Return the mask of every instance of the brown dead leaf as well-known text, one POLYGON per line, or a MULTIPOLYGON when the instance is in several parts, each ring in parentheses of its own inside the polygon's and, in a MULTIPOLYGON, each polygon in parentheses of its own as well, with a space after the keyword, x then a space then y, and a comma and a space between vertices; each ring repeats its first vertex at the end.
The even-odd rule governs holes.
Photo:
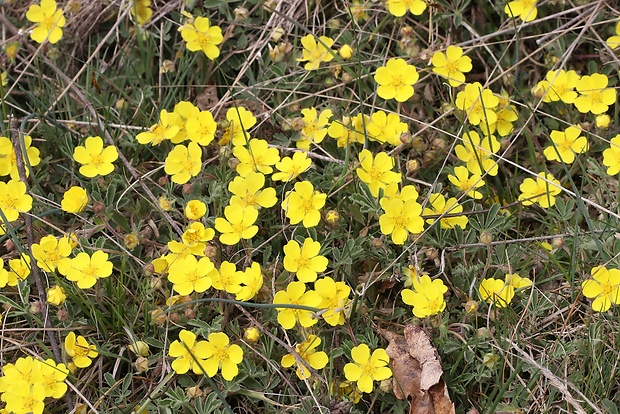
POLYGON ((398 335, 388 331, 383 332, 389 342, 386 351, 390 357, 393 374, 393 388, 396 397, 400 399, 411 397, 411 405, 410 414, 455 414, 455 408, 450 399, 446 385, 442 378, 443 373, 439 357, 427 334, 418 326, 410 324, 405 326, 404 336, 398 335))

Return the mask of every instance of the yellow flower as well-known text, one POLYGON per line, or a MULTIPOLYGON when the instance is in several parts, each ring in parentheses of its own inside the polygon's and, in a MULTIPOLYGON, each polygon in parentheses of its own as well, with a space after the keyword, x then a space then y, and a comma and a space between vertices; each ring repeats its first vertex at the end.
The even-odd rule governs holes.
POLYGON ((241 289, 236 294, 235 299, 241 301, 248 301, 254 298, 259 292, 263 284, 264 278, 259 264, 255 262, 252 262, 251 266, 247 268, 242 273, 241 284, 241 289))
POLYGON ((27 189, 25 184, 18 180, 10 180, 8 183, 4 182, 0 182, 0 209, 8 222, 16 221, 20 213, 31 211, 33 198, 25 192, 27 189))
POLYGON ((603 164, 607 167, 607 174, 612 175, 617 175, 620 171, 620 133, 610 140, 610 147, 603 151, 603 164))
POLYGON ((385 152, 379 152, 375 158, 369 150, 365 149, 359 153, 360 166, 356 170, 358 177, 369 186, 371 193, 373 197, 378 197, 380 189, 384 189, 391 183, 401 183, 401 174, 391 171, 394 166, 394 159, 385 152))
MULTIPOLYGON (((321 296, 316 292, 311 290, 307 291, 304 282, 290 282, 285 290, 277 291, 273 299, 273 304, 282 304, 297 305, 318 308, 322 300, 321 296)), ((310 327, 318 322, 318 318, 315 317, 312 311, 294 307, 286 308, 276 308, 278 314, 277 321, 285 329, 292 329, 298 321, 302 327, 310 327)))
POLYGON ((578 95, 576 91, 574 90, 580 77, 574 70, 567 71, 561 70, 551 70, 546 75, 545 80, 540 81, 533 90, 534 95, 538 97, 542 97, 543 102, 550 102, 561 101, 567 104, 573 104, 578 95))
POLYGON ((608 269, 602 266, 597 266, 591 270, 592 278, 582 282, 583 295, 589 298, 594 298, 592 305, 593 310, 599 312, 606 312, 611 306, 611 304, 620 304, 620 270, 616 269, 608 269))
MULTIPOLYGON (((453 215, 463 212, 463 207, 458 202, 456 198, 452 197, 447 200, 441 193, 430 194, 429 201, 430 207, 425 208, 422 214, 426 216, 433 215, 440 216, 445 215, 450 216, 441 218, 440 221, 441 228, 446 229, 451 229, 458 225, 464 230, 468 222, 468 217, 463 215, 459 216, 455 216, 453 215)), ((426 222, 430 224, 434 223, 436 219, 427 219, 426 222)))
POLYGON ((169 269, 168 279, 173 285, 173 290, 181 295, 188 295, 194 292, 203 292, 212 286, 212 277, 215 273, 213 264, 209 258, 203 257, 198 261, 194 255, 189 255, 182 259, 177 259, 169 269))
POLYGON ((508 16, 513 17, 519 17, 525 22, 529 22, 535 19, 537 15, 537 0, 514 0, 505 5, 504 11, 508 16))
POLYGON ((498 152, 501 146, 497 140, 493 135, 485 136, 482 140, 476 131, 465 132, 462 138, 462 144, 455 146, 455 153, 460 160, 466 163, 467 169, 473 174, 480 175, 484 172, 492 176, 498 175, 498 163, 494 160, 493 155, 498 152))
POLYGON ((233 294, 238 293, 241 289, 241 285, 243 278, 243 272, 237 270, 236 265, 227 261, 223 261, 218 272, 213 274, 213 288, 233 294))
POLYGON ((63 32, 61 28, 65 25, 66 21, 62 9, 57 9, 57 5, 55 0, 41 0, 41 5, 31 5, 26 13, 26 17, 30 22, 37 23, 30 36, 36 43, 43 43, 46 39, 53 44, 57 43, 62 37, 63 32))
POLYGON ((205 203, 199 200, 190 200, 186 206, 184 210, 185 217, 191 220, 198 220, 205 215, 207 211, 207 207, 205 203))
POLYGON ((172 210, 172 207, 175 201, 176 200, 166 197, 168 196, 163 195, 158 198, 158 204, 162 211, 168 211, 172 210))
POLYGON ((353 54, 353 50, 351 46, 347 44, 344 44, 339 50, 339 55, 343 58, 341 59, 347 60, 351 58, 353 54))
POLYGON ((136 140, 141 144, 150 144, 154 146, 158 145, 166 139, 171 140, 179 133, 181 120, 179 115, 174 112, 170 113, 164 109, 160 112, 159 121, 157 124, 151 126, 148 131, 141 132, 136 136, 136 140))
POLYGON ((68 280, 76 282, 78 287, 82 289, 92 288, 99 278, 108 278, 112 273, 113 269, 113 264, 108 259, 108 254, 100 250, 96 250, 91 256, 84 252, 79 253, 76 257, 71 260, 64 274, 68 280))
POLYGON ((295 184, 294 191, 289 192, 282 203, 282 208, 285 212, 285 216, 290 219, 291 224, 297 224, 301 222, 305 228, 310 228, 315 226, 319 223, 321 216, 319 211, 325 204, 327 195, 314 190, 313 183, 307 181, 303 181, 295 184))
POLYGON ((242 106, 229 108, 226 113, 226 127, 219 142, 222 145, 227 145, 231 140, 234 147, 239 146, 246 145, 250 140, 249 130, 256 125, 257 120, 252 113, 243 107, 242 106))
POLYGON ((458 110, 463 111, 466 116, 469 123, 473 125, 478 125, 482 123, 491 125, 497 121, 497 117, 495 110, 499 103, 499 99, 493 94, 491 90, 482 87, 480 83, 476 82, 472 84, 465 84, 465 88, 457 94, 455 103, 458 110))
POLYGON ((66 299, 66 295, 62 287, 55 285, 47 290, 47 302, 54 305, 59 306, 64 303, 66 299))
POLYGON ((387 0, 386 5, 389 13, 397 17, 404 16, 408 10, 414 15, 420 15, 426 10, 427 6, 426 1, 422 0, 387 0))
POLYGON ((544 172, 540 172, 535 180, 531 178, 526 178, 520 186, 520 190, 522 193, 518 198, 525 206, 537 203, 544 208, 548 208, 555 205, 555 197, 562 191, 560 182, 550 174, 544 172))
POLYGON ((373 381, 381 381, 389 378, 393 375, 391 369, 387 366, 390 359, 385 350, 380 348, 373 351, 372 356, 368 345, 364 344, 360 344, 351 350, 351 356, 354 362, 345 364, 344 373, 347 380, 357 383, 357 387, 361 392, 368 393, 372 392, 373 386, 373 381))
POLYGON ((414 200, 410 200, 404 201, 400 199, 383 197, 380 201, 381 206, 384 212, 379 219, 381 233, 387 235, 391 235, 392 242, 398 245, 403 245, 410 233, 421 233, 424 229, 424 221, 421 217, 422 210, 422 206, 414 200))
POLYGON ((484 186, 485 183, 480 174, 473 174, 470 176, 467 168, 463 166, 458 166, 454 168, 454 175, 448 175, 449 181, 460 191, 475 199, 482 199, 482 194, 478 191, 476 189, 484 186))
POLYGON ((582 113, 590 112, 595 115, 601 114, 607 111, 610 105, 613 105, 616 101, 616 90, 613 88, 607 88, 608 82, 608 77, 603 74, 596 73, 590 76, 584 76, 576 83, 576 88, 580 95, 574 102, 575 107, 582 113))
POLYGON ((244 177, 237 176, 228 184, 228 189, 233 195, 230 200, 230 205, 238 205, 244 208, 250 206, 258 210, 260 207, 267 208, 274 206, 278 200, 275 189, 271 187, 263 189, 265 182, 265 178, 263 174, 256 172, 250 172, 244 177))
POLYGON ((98 356, 97 348, 96 345, 90 344, 87 341, 82 335, 76 336, 75 332, 71 331, 65 339, 65 349, 68 356, 72 358, 72 361, 77 368, 85 368, 91 365, 92 359, 98 356))
POLYGON ((247 341, 252 342, 254 343, 258 341, 260 337, 260 331, 255 327, 251 327, 246 329, 244 333, 244 337, 247 341))
POLYGON ((404 102, 413 96, 414 92, 413 85, 419 80, 419 75, 415 67, 407 64, 405 60, 398 58, 393 58, 388 60, 387 64, 377 69, 373 79, 378 83, 377 94, 382 98, 387 100, 391 99, 395 99, 399 102, 404 102))
POLYGON ((553 161, 563 162, 570 165, 575 159, 575 154, 583 153, 588 150, 588 142, 585 136, 582 136, 582 130, 580 126, 576 125, 577 126, 569 126, 565 131, 551 131, 550 136, 553 144, 545 148, 543 153, 548 160, 553 161))
MULTIPOLYGON (((3 176, 9 175, 12 179, 17 180, 19 179, 19 175, 17 167, 16 156, 12 143, 7 137, 0 137, 0 175, 3 176)), ((28 178, 31 169, 27 167, 28 165, 32 167, 37 166, 40 162, 39 150, 35 147, 31 147, 32 138, 26 135, 24 138, 25 147, 21 148, 24 155, 24 162, 26 165, 26 175, 28 178)))
POLYGON ((191 177, 195 177, 201 171, 202 163, 202 148, 195 142, 190 142, 187 147, 183 145, 176 145, 166 158, 164 171, 169 175, 172 175, 172 182, 179 184, 184 184, 188 182, 191 177))
POLYGON ((322 310, 321 316, 331 326, 343 325, 345 322, 345 315, 348 315, 351 300, 349 296, 352 289, 343 282, 336 282, 330 277, 325 277, 315 281, 315 291, 321 296, 322 300, 319 306, 322 310))
MULTIPOLYGON (((324 368, 329 361, 329 359, 326 353, 322 351, 317 352, 316 349, 321 343, 321 339, 315 335, 311 334, 304 342, 296 344, 294 348, 297 357, 303 360, 311 367, 316 370, 324 368)), ((309 379, 311 375, 310 371, 302 364, 297 361, 295 355, 291 354, 287 354, 281 358, 281 365, 286 369, 296 364, 296 374, 300 380, 309 379)))
POLYGON ((404 303, 413 306, 413 312, 416 317, 423 318, 437 314, 443 311, 446 307, 446 303, 444 299, 444 295, 448 289, 441 279, 431 280, 427 274, 413 280, 412 289, 404 289, 401 293, 402 298, 404 303))
POLYGON ((434 66, 432 71, 441 76, 448 79, 450 85, 453 87, 459 86, 465 82, 465 75, 463 74, 472 70, 472 63, 471 58, 463 55, 463 48, 452 45, 447 48, 445 53, 438 51, 433 54, 431 61, 432 65, 434 66))
POLYGON ((243 359, 243 350, 239 345, 233 344, 229 344, 229 338, 224 332, 213 332, 208 335, 208 341, 205 347, 205 351, 208 355, 203 362, 203 367, 206 373, 209 377, 213 377, 220 369, 223 378, 228 381, 232 380, 238 373, 238 369, 237 365, 241 363, 243 359))
POLYGON ((113 162, 118 158, 118 152, 115 146, 108 146, 104 148, 102 139, 99 136, 91 137, 86 138, 84 146, 78 146, 74 149, 73 158, 82 165, 79 170, 81 174, 89 178, 95 177, 99 175, 105 176, 114 170, 113 162))
POLYGON ((204 52, 208 59, 213 60, 217 58, 220 54, 220 51, 218 47, 223 41, 222 29, 218 26, 211 26, 208 18, 202 17, 197 17, 193 23, 186 23, 179 29, 182 37, 186 42, 186 46, 188 50, 193 52, 200 51, 204 52))
POLYGON ((609 37, 606 41, 606 43, 612 50, 617 48, 620 47, 620 22, 618 22, 615 28, 615 31, 616 35, 609 37))
POLYGON ((7 85, 8 83, 8 74, 6 71, 2 71, 1 73, 0 71, 0 85, 3 87, 7 85))
POLYGON ((271 174, 273 171, 272 165, 274 165, 280 161, 279 152, 277 148, 269 148, 267 141, 258 139, 251 139, 249 142, 249 148, 245 148, 244 146, 236 146, 233 150, 233 154, 240 162, 235 169, 240 176, 244 177, 251 171, 259 172, 265 174, 271 174))
POLYGON ((19 283, 17 282, 26 280, 30 273, 31 266, 30 265, 30 256, 23 252, 19 259, 11 259, 8 264, 7 283, 8 286, 15 286, 19 283))
POLYGON ((516 274, 505 274, 505 280, 491 278, 483 280, 480 285, 479 290, 481 298, 489 303, 493 303, 500 308, 506 307, 512 300, 515 294, 515 290, 521 289, 532 286, 532 281, 528 278, 524 278, 516 274))
POLYGON ((306 238, 302 247, 296 240, 290 240, 283 248, 285 255, 283 262, 285 270, 296 274, 298 280, 306 283, 315 281, 317 277, 317 273, 323 272, 327 269, 328 261, 326 257, 319 255, 321 247, 320 243, 310 238, 306 238))
POLYGON ((595 123, 597 128, 606 129, 608 128, 611 122, 611 118, 610 116, 606 114, 602 114, 595 117, 595 123))
POLYGON ((64 193, 63 198, 61 202, 61 206, 62 210, 71 213, 77 214, 84 210, 89 201, 88 193, 83 188, 76 186, 72 186, 64 193))
POLYGON ((186 136, 192 141, 197 143, 202 146, 206 146, 211 143, 215 136, 217 125, 210 111, 205 110, 198 113, 193 117, 189 118, 185 124, 186 136))
POLYGON ((207 340, 196 341, 196 335, 190 331, 182 330, 179 334, 179 339, 172 342, 169 348, 168 354, 175 359, 171 365, 172 369, 179 375, 186 374, 191 368, 194 373, 199 375, 203 373, 203 366, 205 359, 212 355, 212 350, 208 345, 207 340))
POLYGON ((309 169, 312 164, 312 162, 305 152, 295 152, 292 157, 283 157, 280 161, 274 165, 279 172, 275 173, 271 177, 273 181, 281 181, 288 182, 293 180, 299 176, 302 173, 309 169))
POLYGON ((150 7, 151 3, 151 0, 136 0, 131 9, 131 13, 134 18, 136 18, 138 25, 143 26, 150 21, 151 17, 152 17, 153 11, 150 7))
POLYGON ((327 134, 327 128, 330 118, 334 115, 330 109, 325 109, 318 114, 316 108, 312 107, 310 108, 305 108, 301 110, 302 115, 303 127, 301 131, 301 138, 296 143, 297 148, 306 150, 310 150, 311 143, 318 144, 323 141, 323 140, 327 134))
POLYGON ((320 36, 318 43, 315 39, 314 35, 309 34, 301 38, 301 43, 303 47, 302 57, 297 59, 297 61, 302 62, 307 61, 304 67, 307 70, 314 70, 319 68, 321 62, 330 62, 334 57, 335 53, 331 48, 334 42, 334 40, 326 36, 320 36))
POLYGON ((221 243, 228 245, 233 245, 237 243, 242 239, 250 239, 255 236, 258 231, 258 226, 254 225, 258 216, 258 210, 250 206, 243 207, 238 204, 227 206, 224 211, 225 218, 217 217, 215 220, 215 227, 221 234, 219 239, 221 243))
POLYGON ((395 113, 387 113, 381 110, 375 112, 371 115, 370 122, 365 124, 370 140, 377 141, 381 143, 388 143, 394 146, 398 146, 402 144, 401 137, 403 134, 408 132, 408 127, 407 123, 401 121, 399 115, 395 113))
POLYGON ((48 235, 40 239, 39 243, 34 243, 31 247, 32 256, 37 260, 37 264, 44 272, 51 272, 55 271, 57 267, 64 270, 69 264, 71 259, 69 259, 73 249, 67 237, 63 237, 58 240, 54 235, 48 235))

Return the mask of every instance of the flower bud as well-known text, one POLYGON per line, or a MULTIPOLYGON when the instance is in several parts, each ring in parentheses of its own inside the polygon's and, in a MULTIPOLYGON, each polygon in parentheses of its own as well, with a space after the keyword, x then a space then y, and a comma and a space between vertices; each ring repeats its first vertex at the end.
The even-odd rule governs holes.
POLYGON ((254 343, 258 341, 260 337, 260 331, 255 327, 250 327, 245 330, 244 334, 244 338, 248 341, 254 343))
POLYGON ((142 357, 138 357, 134 363, 134 365, 138 373, 143 373, 149 370, 149 361, 147 358, 140 356, 142 357))
POLYGON ((135 354, 139 356, 145 357, 149 355, 149 348, 148 344, 143 341, 136 341, 130 344, 129 343, 128 349, 135 354))
POLYGON ((480 233, 479 239, 481 243, 487 246, 490 246, 493 241, 493 236, 491 233, 491 232, 485 230, 480 233))

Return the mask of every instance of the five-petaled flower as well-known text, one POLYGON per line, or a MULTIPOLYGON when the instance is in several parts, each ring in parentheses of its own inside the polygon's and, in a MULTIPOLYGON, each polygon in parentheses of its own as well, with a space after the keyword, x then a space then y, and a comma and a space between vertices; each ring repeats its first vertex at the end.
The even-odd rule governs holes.
POLYGON ((19 217, 19 213, 31 211, 33 198, 25 192, 27 189, 25 184, 18 180, 11 180, 8 182, 0 182, 0 210, 8 222, 15 221, 19 217))
POLYGON ((330 119, 333 115, 332 111, 330 109, 326 109, 318 113, 315 107, 305 108, 301 110, 302 116, 303 126, 301 130, 301 138, 296 143, 297 148, 306 150, 310 150, 311 143, 317 144, 323 141, 323 140, 327 134, 327 129, 330 119))
POLYGON ((447 48, 445 53, 440 51, 434 53, 431 60, 433 67, 432 71, 441 76, 448 79, 450 86, 457 87, 465 82, 465 75, 463 74, 472 70, 472 60, 467 56, 463 55, 463 48, 452 45, 447 48))
POLYGON ((533 94, 537 97, 542 97, 543 102, 550 102, 561 101, 567 104, 573 104, 578 95, 575 88, 580 77, 574 70, 567 71, 563 70, 551 70, 546 74, 545 79, 540 81, 533 89, 533 94))
POLYGON ((207 344, 206 340, 196 341, 197 337, 192 331, 182 330, 179 334, 179 339, 172 342, 169 348, 168 354, 175 359, 171 365, 172 369, 179 375, 187 373, 191 369, 196 374, 202 374, 203 370, 204 360, 212 355, 212 350, 207 344))
POLYGON ((194 255, 189 255, 184 258, 175 260, 169 268, 168 280, 173 284, 173 290, 182 295, 188 295, 194 292, 205 292, 212 284, 212 278, 217 271, 209 258, 203 257, 198 261, 194 255))
POLYGON ((237 173, 244 178, 250 171, 259 172, 263 174, 270 174, 274 171, 272 166, 280 161, 279 152, 277 148, 269 148, 267 141, 259 139, 251 139, 248 144, 248 148, 240 145, 233 148, 233 155, 240 161, 236 168, 237 173))
POLYGON ((76 336, 75 332, 71 331, 65 339, 65 349, 68 356, 72 358, 73 364, 78 368, 85 368, 91 365, 92 359, 98 356, 97 348, 96 345, 90 344, 88 342, 83 336, 79 335, 76 336))
POLYGON ((377 93, 380 97, 387 100, 394 99, 399 102, 404 102, 413 96, 414 92, 413 85, 419 80, 419 75, 415 67, 407 64, 405 60, 398 58, 393 58, 388 60, 385 66, 378 68, 374 76, 374 80, 378 83, 377 93))
POLYGON ((95 177, 99 175, 104 176, 110 173, 114 170, 113 162, 117 160, 118 156, 118 152, 115 146, 111 145, 104 148, 104 144, 102 138, 98 136, 92 136, 86 138, 84 146, 78 146, 74 149, 73 158, 82 165, 79 170, 81 174, 89 178, 95 177))
POLYGON ((470 84, 465 84, 465 88, 457 94, 455 103, 457 108, 466 114, 468 122, 473 125, 478 125, 482 123, 489 125, 494 124, 497 120, 497 116, 495 110, 499 103, 499 98, 493 94, 490 89, 483 88, 479 82, 475 82, 470 84))
POLYGON ((560 182, 551 174, 543 172, 538 174, 535 181, 533 178, 526 178, 520 186, 519 188, 522 194, 518 198, 525 206, 537 203, 544 208, 548 208, 555 205, 555 198, 562 190, 560 182))
POLYGON ((443 311, 446 307, 446 303, 444 299, 444 295, 448 289, 441 279, 431 280, 428 275, 423 275, 412 280, 412 289, 404 289, 401 293, 402 298, 404 303, 413 306, 413 312, 416 317, 421 318, 434 315, 443 311))
POLYGON ((320 36, 318 43, 313 34, 309 34, 301 38, 301 42, 303 47, 302 56, 296 60, 300 62, 308 62, 303 66, 307 70, 314 70, 319 68, 321 62, 328 62, 332 60, 336 52, 330 49, 334 42, 334 40, 326 36, 320 36))
POLYGON ((238 204, 226 206, 224 213, 225 218, 217 217, 215 220, 215 229, 221 233, 219 240, 222 244, 233 245, 237 243, 242 239, 250 239, 255 236, 258 231, 258 227, 254 224, 258 217, 258 211, 253 207, 249 206, 243 207, 238 204))
POLYGON ((95 285, 98 279, 108 277, 112 274, 113 268, 112 262, 108 261, 108 254, 98 249, 91 255, 85 252, 81 252, 69 262, 67 266, 61 265, 58 269, 60 273, 64 274, 67 279, 77 283, 78 288, 85 289, 90 288, 95 285))
POLYGON ((616 101, 616 89, 607 87, 609 81, 607 75, 596 73, 589 76, 584 76, 579 79, 576 84, 577 91, 580 95, 575 99, 574 104, 577 109, 582 113, 586 113, 590 112, 596 115, 601 114, 607 111, 610 105, 613 105, 616 101))
POLYGON ((479 292, 481 299, 493 304, 499 308, 507 307, 514 297, 516 290, 528 287, 532 285, 532 281, 528 278, 521 277, 517 274, 505 274, 505 280, 490 278, 484 279, 479 286, 479 292))
POLYGON ((202 165, 201 156, 202 158, 202 148, 195 142, 190 142, 187 147, 183 145, 176 145, 166 158, 164 170, 168 175, 172 175, 172 182, 179 184, 184 184, 188 182, 190 178, 196 176, 201 171, 202 165))
POLYGON ((148 131, 143 131, 136 136, 136 140, 141 144, 150 144, 155 147, 165 140, 172 140, 178 134, 180 129, 179 125, 181 121, 179 115, 174 112, 169 112, 163 108, 160 113, 158 123, 150 127, 148 131))
POLYGON ((220 54, 219 46, 223 41, 222 29, 218 26, 212 26, 208 18, 204 17, 196 17, 193 23, 186 23, 179 29, 182 37, 186 42, 186 46, 188 50, 194 52, 202 50, 209 60, 215 60, 220 54))
POLYGON ((316 348, 321 344, 321 339, 312 333, 304 342, 295 345, 294 350, 297 355, 289 354, 282 357, 281 364, 284 368, 288 368, 296 364, 296 373, 299 379, 303 380, 311 378, 311 373, 305 365, 297 361, 297 358, 300 358, 312 368, 316 370, 324 368, 329 361, 329 359, 326 353, 322 351, 317 352, 316 348))
POLYGON ((283 157, 275 166, 279 172, 274 173, 271 177, 273 181, 281 181, 288 182, 293 180, 299 176, 302 173, 309 169, 312 163, 311 159, 307 156, 306 152, 295 152, 292 157, 283 157))
POLYGON ((235 106, 227 110, 226 115, 225 128, 223 132, 222 137, 219 141, 220 145, 225 145, 232 141, 233 146, 239 146, 246 145, 250 140, 249 130, 256 125, 257 120, 251 112, 245 108, 240 106, 235 106))
POLYGON ((392 242, 398 245, 403 245, 410 233, 421 233, 424 229, 424 221, 421 217, 422 210, 422 206, 413 199, 405 201, 395 198, 392 199, 385 197, 380 200, 381 206, 385 212, 379 217, 380 228, 381 232, 386 235, 391 235, 392 242))
POLYGON ((285 304, 292 305, 292 307, 282 308, 276 307, 278 314, 277 319, 279 324, 285 329, 292 329, 298 321, 302 327, 308 327, 317 323, 318 319, 311 310, 299 309, 294 306, 302 306, 318 308, 322 301, 321 296, 316 292, 311 290, 307 291, 304 282, 290 282, 285 290, 278 291, 274 296, 273 301, 274 304, 285 304))
POLYGON ((575 159, 575 154, 583 153, 588 150, 588 142, 585 136, 581 136, 582 132, 581 126, 569 126, 565 131, 558 131, 554 130, 549 134, 553 144, 544 149, 544 154, 547 159, 551 161, 556 161, 563 162, 570 165, 575 159))
POLYGON ((506 4, 504 11, 508 16, 513 17, 518 17, 525 22, 529 22, 535 19, 537 15, 537 0, 513 0, 506 4))
POLYGON ((291 224, 297 224, 301 222, 304 227, 308 228, 316 226, 319 222, 321 217, 319 210, 325 205, 327 195, 315 190, 312 183, 308 181, 303 181, 295 184, 294 189, 286 197, 282 203, 282 207, 285 212, 286 217, 290 219, 291 224))
POLYGON ((285 269, 292 273, 296 273, 297 279, 305 283, 314 282, 317 278, 317 273, 323 272, 327 269, 328 261, 326 257, 319 255, 321 244, 317 241, 306 237, 301 248, 298 242, 294 240, 290 240, 283 248, 285 255, 283 262, 285 269))
POLYGON ((79 213, 84 210, 89 201, 89 198, 86 190, 78 186, 72 186, 63 194, 63 198, 61 202, 61 209, 66 212, 75 214, 79 213))
POLYGON ((475 199, 482 199, 482 194, 476 189, 484 186, 485 183, 480 174, 473 174, 470 176, 469 170, 463 166, 458 166, 454 168, 454 175, 448 175, 449 180, 458 190, 475 199))
POLYGON ((55 0, 41 0, 41 5, 31 5, 26 13, 26 17, 30 22, 37 23, 30 35, 31 39, 38 43, 42 43, 47 39, 51 44, 55 44, 61 39, 63 34, 62 29, 66 22, 62 9, 57 9, 57 5, 55 0))
POLYGON ((603 164, 607 167, 607 174, 612 175, 617 175, 620 171, 620 133, 610 140, 610 147, 603 151, 603 164))
POLYGON ((208 340, 205 346, 206 352, 209 356, 206 357, 202 364, 206 374, 212 378, 221 368, 222 377, 226 380, 231 381, 238 373, 238 369, 237 365, 243 361, 243 350, 239 345, 233 344, 229 344, 229 338, 224 332, 213 332, 208 335, 208 340))
POLYGON ((427 6, 426 1, 422 0, 387 0, 386 6, 389 13, 397 17, 401 17, 405 15, 408 10, 414 15, 420 15, 426 10, 427 6))
POLYGON ((584 296, 593 299, 592 306, 593 310, 599 312, 606 312, 610 308, 612 304, 620 304, 620 270, 616 269, 608 269, 603 266, 596 266, 591 271, 592 278, 582 282, 582 287, 584 296))
POLYGON ((365 149, 359 153, 360 166, 356 170, 358 177, 369 186, 372 196, 377 198, 380 189, 386 188, 390 183, 401 183, 401 174, 390 170, 394 167, 394 159, 385 152, 379 152, 375 158, 369 150, 365 149))
POLYGON ((64 269, 69 265, 70 261, 69 257, 73 249, 69 241, 68 237, 63 237, 59 239, 52 235, 48 235, 40 239, 39 243, 34 243, 31 247, 32 256, 37 260, 37 264, 44 272, 51 272, 55 271, 57 267, 64 269))
MULTIPOLYGON (((424 216, 433 215, 440 216, 447 215, 439 219, 440 221, 441 228, 446 229, 451 229, 458 225, 464 230, 468 222, 468 217, 463 215, 457 216, 453 215, 463 212, 463 208, 454 197, 447 199, 440 193, 434 193, 429 196, 429 201, 430 207, 425 208, 423 212, 424 216)), ((436 218, 431 218, 426 220, 427 223, 432 224, 435 222, 436 218)))
POLYGON ((462 161, 466 163, 467 169, 473 174, 480 175, 484 172, 492 176, 498 175, 498 165, 492 156, 500 150, 501 146, 494 135, 485 136, 481 139, 480 135, 475 131, 471 131, 463 134, 462 140, 462 144, 455 146, 455 155, 462 161))
POLYGON ((277 202, 276 190, 271 187, 263 189, 265 182, 265 177, 262 173, 250 171, 245 177, 237 176, 228 184, 228 189, 233 195, 230 200, 230 205, 239 205, 244 208, 250 206, 258 210, 262 207, 267 208, 274 206, 277 202))
POLYGON ((321 296, 322 300, 319 306, 322 310, 321 316, 331 326, 343 325, 345 322, 345 317, 349 312, 350 296, 351 288, 343 282, 336 282, 330 277, 325 277, 315 281, 315 291, 321 296))
POLYGON ((361 392, 368 393, 372 392, 373 386, 373 381, 381 381, 389 378, 393 375, 391 369, 387 366, 390 360, 385 350, 381 348, 374 350, 371 355, 369 346, 365 344, 361 344, 351 349, 351 356, 354 362, 346 364, 344 368, 345 376, 347 380, 357 383, 357 386, 361 392))
POLYGON ((151 0, 136 0, 134 4, 131 7, 131 12, 132 16, 136 19, 139 26, 143 26, 150 21, 151 17, 152 17, 153 11, 150 7, 151 3, 151 0))

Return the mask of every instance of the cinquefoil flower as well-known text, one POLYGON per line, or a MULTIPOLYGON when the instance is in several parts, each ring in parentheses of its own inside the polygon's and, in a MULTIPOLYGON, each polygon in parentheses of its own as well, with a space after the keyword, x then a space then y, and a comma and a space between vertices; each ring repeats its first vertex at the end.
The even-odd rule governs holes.
POLYGON ((369 345, 361 344, 351 349, 351 356, 354 362, 346 364, 344 368, 345 377, 350 381, 357 383, 357 386, 361 392, 368 393, 372 392, 373 386, 373 381, 382 381, 392 376, 392 372, 388 365, 390 359, 385 350, 381 348, 374 350, 371 356, 369 345))
POLYGON ((211 60, 216 59, 220 55, 220 51, 218 47, 223 41, 222 29, 218 26, 212 26, 208 18, 204 17, 196 17, 193 23, 185 23, 179 30, 183 39, 187 42, 186 46, 188 50, 194 52, 199 51, 203 51, 207 58, 211 60))
POLYGON ((302 57, 297 59, 298 62, 308 62, 304 65, 304 69, 309 70, 314 70, 319 68, 321 62, 328 62, 332 60, 336 52, 330 49, 334 42, 334 40, 326 36, 319 36, 319 42, 316 41, 314 35, 309 34, 301 38, 301 42, 303 47, 302 57))
POLYGON ((413 85, 419 80, 419 75, 415 67, 407 64, 405 60, 398 58, 393 58, 388 60, 385 66, 378 68, 374 76, 374 80, 378 83, 377 93, 380 97, 387 100, 394 99, 399 102, 404 102, 413 96, 414 92, 413 85))
MULTIPOLYGON (((321 339, 315 335, 311 334, 304 342, 296 344, 294 348, 297 357, 302 359, 311 367, 316 370, 324 368, 330 360, 324 351, 316 351, 316 349, 321 343, 321 339)), ((311 375, 310 371, 302 364, 297 361, 295 355, 291 354, 287 354, 281 358, 281 365, 286 369, 296 364, 296 374, 300 380, 309 379, 311 375)))
POLYGON ((463 74, 472 70, 472 63, 471 58, 463 55, 463 48, 452 45, 447 48, 445 53, 440 51, 434 53, 431 60, 433 67, 432 71, 440 76, 441 76, 447 79, 451 87, 457 87, 465 82, 465 75, 463 74))
POLYGON ((592 303, 593 310, 599 312, 606 312, 610 308, 612 304, 620 304, 620 270, 616 269, 608 269, 603 266, 596 266, 591 271, 592 278, 582 282, 583 295, 594 300, 592 303))
POLYGON ((62 29, 66 22, 62 9, 57 9, 57 5, 55 0, 41 0, 40 5, 31 5, 26 14, 26 18, 30 21, 37 24, 29 36, 37 43, 43 43, 46 39, 52 44, 57 43, 62 37, 62 29))

